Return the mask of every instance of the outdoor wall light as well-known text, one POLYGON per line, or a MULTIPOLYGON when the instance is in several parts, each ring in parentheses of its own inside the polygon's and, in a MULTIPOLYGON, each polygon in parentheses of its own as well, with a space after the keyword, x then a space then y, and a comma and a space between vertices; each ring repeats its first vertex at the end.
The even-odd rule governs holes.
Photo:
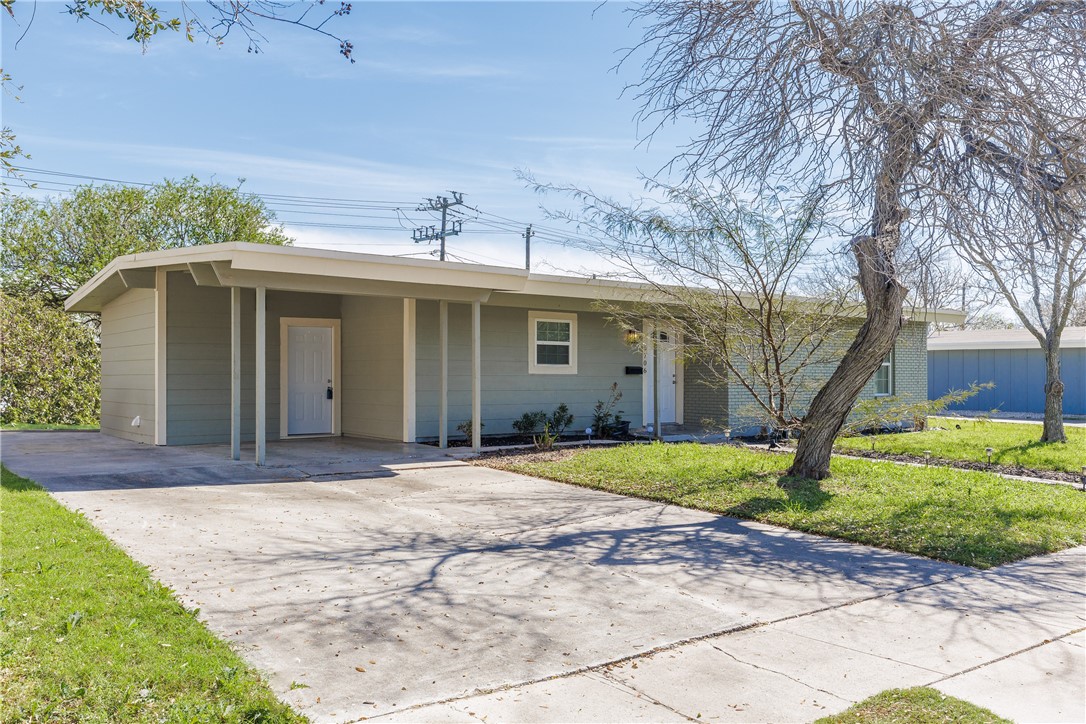
POLYGON ((986 447, 985 450, 987 457, 987 463, 989 467, 992 461, 992 457, 994 450, 992 447, 986 447))
POLYGON ((641 334, 635 330, 631 329, 627 329, 624 334, 624 339, 626 344, 631 345, 635 345, 639 343, 641 338, 641 334))

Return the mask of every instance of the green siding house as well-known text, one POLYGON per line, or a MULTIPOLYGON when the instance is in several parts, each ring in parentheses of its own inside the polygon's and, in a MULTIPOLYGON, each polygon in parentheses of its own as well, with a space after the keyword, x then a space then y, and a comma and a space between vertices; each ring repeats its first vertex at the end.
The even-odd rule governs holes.
MULTIPOLYGON (((620 407, 637 428, 654 420, 652 380, 659 380, 660 423, 698 425, 706 419, 740 424, 741 394, 705 384, 693 359, 684 362, 683 342, 659 330, 658 374, 628 338, 654 333, 647 322, 640 331, 616 328, 595 304, 651 301, 652 289, 632 283, 537 274, 515 269, 302 248, 229 243, 118 257, 67 300, 68 311, 101 313, 102 377, 102 433, 159 446, 229 442, 237 459, 242 441, 256 441, 258 462, 263 462, 266 440, 342 435, 409 442, 435 440, 444 445, 460 423, 472 420, 473 446, 480 446, 480 433, 506 433, 523 413, 568 404, 579 430, 590 424, 592 408, 616 381, 623 394, 620 407)), ((909 323, 885 369, 872 379, 869 394, 926 394, 926 321, 909 323)))

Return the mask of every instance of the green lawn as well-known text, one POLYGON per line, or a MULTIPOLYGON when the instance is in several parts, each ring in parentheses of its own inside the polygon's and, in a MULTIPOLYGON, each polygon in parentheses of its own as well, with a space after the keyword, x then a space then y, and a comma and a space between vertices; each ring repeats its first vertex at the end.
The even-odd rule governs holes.
POLYGON ((1086 543, 1086 494, 1067 486, 1010 481, 988 473, 840 458, 833 461, 831 478, 821 482, 781 478, 792 456, 730 446, 654 443, 582 450, 545 456, 526 456, 488 459, 485 464, 564 482, 710 511, 982 568, 1086 543))
POLYGON ((842 450, 857 449, 870 450, 873 441, 876 451, 917 456, 922 459, 925 450, 930 450, 934 458, 987 462, 985 447, 993 447, 992 463, 1018 465, 1026 468, 1079 473, 1086 462, 1086 427, 1066 427, 1068 443, 1039 443, 1042 426, 1038 424, 1001 423, 959 418, 929 418, 929 427, 941 427, 946 429, 837 439, 837 447, 842 450))
POLYGON ((0 425, 0 430, 25 431, 99 431, 99 425, 91 425, 41 424, 15 423, 0 425))
POLYGON ((87 721, 185 722, 208 721, 243 722, 293 722, 305 721, 277 699, 264 682, 221 640, 215 637, 160 584, 81 516, 62 507, 37 485, 0 468, 3 560, 0 620, 2 631, 0 694, 4 722, 87 721))
POLYGON ((894 689, 883 692, 858 703, 842 713, 817 720, 816 724, 949 724, 983 724, 990 723, 1011 724, 1008 720, 1001 718, 990 711, 957 698, 945 695, 933 688, 919 687, 908 689, 894 689))

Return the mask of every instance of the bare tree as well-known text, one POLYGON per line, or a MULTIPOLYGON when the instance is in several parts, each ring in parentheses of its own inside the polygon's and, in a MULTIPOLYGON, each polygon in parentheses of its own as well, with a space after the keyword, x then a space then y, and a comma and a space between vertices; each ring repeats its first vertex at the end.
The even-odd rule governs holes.
MULTIPOLYGON (((954 309, 965 313, 965 319, 960 323, 934 323, 938 329, 1008 329, 1014 326, 995 307, 1001 296, 981 277, 963 263, 946 243, 941 240, 938 245, 926 243, 909 245, 901 251, 898 270, 902 280, 909 290, 905 305, 906 315, 919 317, 934 309, 954 309)), ((855 277, 855 261, 848 250, 835 249, 824 256, 807 274, 802 287, 807 295, 843 295, 862 304, 863 298, 855 277)))
MULTIPOLYGON (((822 227, 821 191, 794 200, 769 193, 749 201, 695 182, 678 187, 651 186, 663 199, 658 205, 645 200, 631 207, 574 187, 536 186, 537 190, 558 191, 572 195, 581 205, 581 211, 555 213, 554 217, 575 223, 591 241, 569 243, 597 252, 603 250, 624 276, 645 284, 648 294, 618 303, 599 304, 618 326, 639 330, 642 320, 651 320, 655 328, 681 335, 684 356, 701 370, 700 384, 745 390, 751 402, 741 412, 743 420, 729 419, 730 426, 762 425, 783 433, 800 429, 804 408, 817 389, 819 373, 835 360, 834 342, 849 324, 855 324, 858 306, 839 294, 805 298, 796 294, 807 267, 815 261, 812 248, 822 227)), ((640 338, 641 347, 650 352, 654 341, 640 338)))
POLYGON ((1086 290, 1082 290, 1079 294, 1077 299, 1073 305, 1071 315, 1069 319, 1069 326, 1086 326, 1086 290))
MULTIPOLYGON (((1004 124, 994 133, 982 119, 990 109, 978 109, 978 122, 964 125, 962 149, 954 164, 949 164, 945 214, 951 238, 960 254, 1002 296, 1024 326, 1038 341, 1046 360, 1045 407, 1041 442, 1066 442, 1062 412, 1063 384, 1060 374, 1060 342, 1077 300, 1086 290, 1086 119, 1061 127, 1044 126, 1047 119, 1025 118, 1022 124, 1004 124)), ((1081 115, 1086 99, 1079 99, 1078 110, 1081 115)))
POLYGON ((912 3, 750 0, 679 3, 657 0, 633 10, 637 18, 649 24, 641 48, 648 50, 644 79, 637 87, 644 121, 660 123, 682 116, 703 122, 704 130, 676 161, 692 174, 707 172, 738 181, 823 176, 845 209, 855 209, 850 242, 867 317, 836 370, 809 406, 791 475, 813 478, 827 477, 833 442, 862 389, 892 347, 902 325, 907 290, 900 277, 899 254, 903 239, 930 224, 939 169, 978 97, 1005 104, 1008 114, 1061 115, 1086 93, 1084 4, 1078 1, 965 3, 949 0, 918 0, 912 3), (1058 66, 1059 78, 1049 76, 1058 66))
POLYGON ((944 323, 934 325, 939 329, 1004 329, 1013 326, 994 309, 999 297, 998 292, 992 289, 982 276, 963 264, 954 252, 943 242, 937 246, 929 244, 914 245, 915 249, 906 254, 901 263, 901 277, 911 292, 906 304, 916 310, 927 309, 957 309, 965 314, 964 321, 956 324, 944 323))

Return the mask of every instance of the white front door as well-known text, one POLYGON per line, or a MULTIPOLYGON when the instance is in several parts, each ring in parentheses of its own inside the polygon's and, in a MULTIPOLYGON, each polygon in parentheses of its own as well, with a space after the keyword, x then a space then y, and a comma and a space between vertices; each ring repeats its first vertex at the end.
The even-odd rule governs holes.
MULTIPOLYGON (((659 387, 660 423, 677 423, 677 382, 676 353, 677 345, 672 333, 667 330, 660 330, 656 335, 656 352, 654 356, 651 344, 646 351, 644 397, 644 425, 652 424, 654 417, 654 406, 653 384, 654 380, 659 380, 659 387), (659 363, 659 376, 654 373, 654 363, 659 363)), ((651 332, 651 326, 647 331, 651 332)))
POLYGON ((333 430, 333 416, 334 408, 332 387, 333 383, 333 328, 326 326, 292 326, 287 326, 288 336, 287 344, 288 356, 287 367, 288 435, 319 434, 331 434, 333 430))

